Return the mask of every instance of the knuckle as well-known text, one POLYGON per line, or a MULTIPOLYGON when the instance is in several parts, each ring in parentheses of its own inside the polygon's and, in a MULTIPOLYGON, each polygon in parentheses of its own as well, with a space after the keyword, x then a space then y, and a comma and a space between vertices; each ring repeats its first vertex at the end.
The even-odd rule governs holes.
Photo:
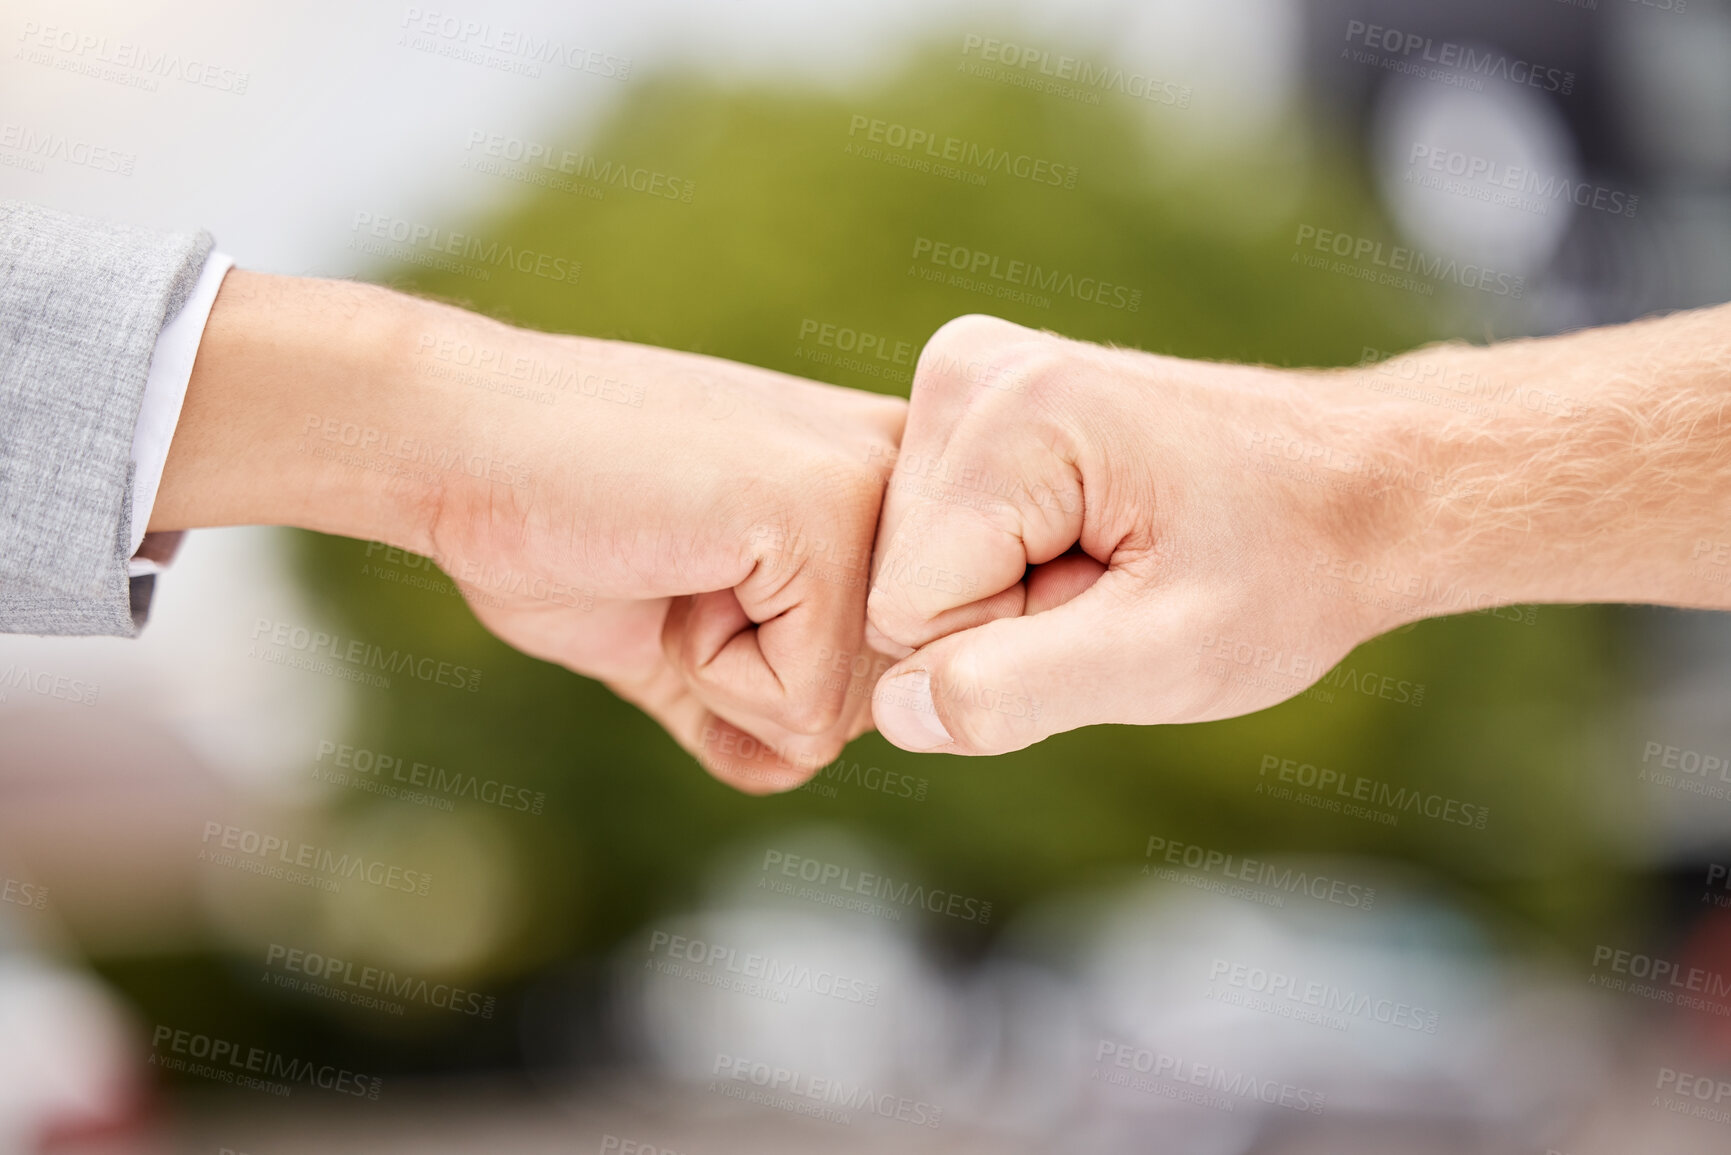
POLYGON ((791 771, 785 768, 738 761, 723 761, 709 763, 706 768, 721 782, 745 793, 759 795, 778 793, 796 788, 810 777, 804 773, 791 771))
POLYGON ((965 314, 954 318, 940 326, 929 340, 922 354, 935 351, 950 354, 981 351, 1033 335, 1037 332, 1001 318, 985 314, 965 314))
POLYGON ((802 784, 814 776, 825 766, 835 761, 841 754, 846 744, 845 738, 834 736, 802 741, 798 749, 784 753, 784 760, 795 769, 789 777, 797 777, 797 784, 802 784))
POLYGON ((667 655, 689 685, 713 691, 726 688, 725 680, 719 677, 717 663, 722 651, 708 652, 690 631, 684 631, 674 644, 667 655))
POLYGON ((663 655, 670 665, 688 675, 694 675, 698 669, 698 660, 694 642, 687 627, 690 599, 681 597, 672 600, 663 622, 659 640, 663 655))
POLYGON ((917 645, 923 627, 928 619, 908 602, 905 591, 890 585, 877 584, 868 599, 867 622, 885 637, 900 645, 909 646, 917 645))
MULTIPOLYGON (((839 448, 808 461, 794 475, 801 506, 818 514, 818 523, 832 527, 832 534, 863 541, 870 541, 885 490, 885 479, 895 460, 896 451, 885 442, 886 448, 874 458, 871 453, 849 454, 839 448)), ((777 495, 785 507, 789 493, 784 489, 777 495)))
POLYGON ((1063 342, 1049 334, 991 316, 974 314, 956 318, 943 325, 925 345, 915 369, 914 393, 926 387, 966 397, 970 403, 1026 392, 1031 378, 1045 378, 1061 357, 1063 342))
POLYGON ((793 756, 788 743, 776 743, 732 726, 707 726, 700 744, 699 759, 707 770, 720 781, 749 794, 767 794, 785 791, 803 784, 821 764, 806 765, 804 760, 793 756))
POLYGON ((777 722, 786 729, 803 737, 814 737, 826 734, 839 724, 843 711, 843 695, 828 689, 819 689, 814 692, 795 692, 784 701, 777 712, 777 722))

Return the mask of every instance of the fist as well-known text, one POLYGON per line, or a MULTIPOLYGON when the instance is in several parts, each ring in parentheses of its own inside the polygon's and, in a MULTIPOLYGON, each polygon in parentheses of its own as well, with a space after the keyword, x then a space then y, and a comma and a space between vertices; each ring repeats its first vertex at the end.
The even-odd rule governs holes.
POLYGON ((1367 517, 1340 489, 1263 469, 1259 445, 1333 440, 1327 407, 1289 375, 1274 370, 1192 362, 1067 340, 989 317, 968 315, 944 325, 921 353, 901 451, 884 500, 868 612, 868 641, 897 660, 874 688, 873 714, 880 732, 903 749, 990 755, 1086 724, 1191 722, 1229 717, 1272 705, 1308 687, 1378 626, 1358 608, 1320 594, 1307 596, 1294 577, 1318 554, 1362 549, 1367 517))

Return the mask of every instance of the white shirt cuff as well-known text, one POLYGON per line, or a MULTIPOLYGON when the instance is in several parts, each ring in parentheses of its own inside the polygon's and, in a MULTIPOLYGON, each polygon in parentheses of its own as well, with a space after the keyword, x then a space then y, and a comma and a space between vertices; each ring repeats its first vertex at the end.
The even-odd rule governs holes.
MULTIPOLYGON (((220 285, 234 260, 213 248, 196 283, 181 309, 164 325, 154 349, 131 450, 134 471, 132 492, 130 554, 136 554, 144 538, 158 493, 170 444, 177 426, 202 335, 220 285)), ((134 557, 129 566, 132 577, 158 571, 154 561, 134 557)))

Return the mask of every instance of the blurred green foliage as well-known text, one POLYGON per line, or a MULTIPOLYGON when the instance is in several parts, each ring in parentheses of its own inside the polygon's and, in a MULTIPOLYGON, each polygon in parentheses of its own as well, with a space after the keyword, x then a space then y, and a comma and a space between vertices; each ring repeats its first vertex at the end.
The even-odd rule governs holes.
MULTIPOLYGON (((336 621, 383 644, 418 647, 486 671, 476 696, 413 684, 359 690, 357 743, 547 792, 543 815, 500 814, 520 896, 512 927, 481 980, 499 983, 560 958, 602 953, 662 911, 694 901, 717 851, 810 821, 839 823, 893 848, 932 882, 995 900, 1001 926, 1021 905, 1072 886, 1133 875, 1152 834, 1239 852, 1362 853, 1411 862, 1475 895, 1490 913, 1554 936, 1581 936, 1616 910, 1615 863, 1582 782, 1617 724, 1616 633, 1602 611, 1540 608, 1534 625, 1484 613, 1422 624, 1364 646, 1346 665, 1425 686, 1420 707, 1336 688, 1241 720, 1183 727, 1095 727, 999 759, 967 760, 906 755, 871 735, 851 745, 845 761, 896 769, 930 782, 923 802, 845 786, 754 800, 715 784, 649 720, 593 682, 517 654, 485 633, 457 597, 379 579, 362 543, 300 534, 304 579, 336 621), (1485 832, 1409 817, 1392 828, 1259 796, 1260 760, 1273 753, 1489 806, 1485 832)), ((920 58, 900 74, 852 94, 741 87, 670 77, 637 86, 596 135, 570 147, 602 161, 654 170, 692 184, 690 203, 604 185, 602 198, 523 186, 494 218, 462 225, 477 235, 583 261, 575 287, 501 270, 485 281, 415 268, 388 270, 390 283, 524 325, 696 350, 860 388, 906 392, 908 381, 814 363, 801 324, 824 321, 918 345, 947 318, 980 310, 1083 338, 1196 357, 1302 365, 1351 364, 1365 346, 1396 350, 1441 335, 1434 302, 1303 267, 1292 260, 1299 222, 1388 237, 1351 150, 1299 116, 1256 143, 1228 149, 1197 141, 1178 110, 1123 102, 1087 106, 957 73, 953 51, 920 58), (1135 312, 1054 296, 1048 309, 994 299, 909 275, 919 236, 1140 288, 1135 312), (1076 166, 1075 188, 1051 187, 993 172, 983 186, 860 156, 859 115, 1076 166)), ((403 807, 356 794, 344 806, 403 807)))

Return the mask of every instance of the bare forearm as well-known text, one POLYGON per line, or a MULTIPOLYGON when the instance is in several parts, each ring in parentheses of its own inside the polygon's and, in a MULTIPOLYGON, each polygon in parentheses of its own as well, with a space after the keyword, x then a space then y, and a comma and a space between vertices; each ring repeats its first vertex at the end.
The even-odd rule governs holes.
POLYGON ((375 540, 433 555, 440 518, 474 509, 497 511, 505 495, 524 503, 556 467, 576 475, 608 467, 599 447, 621 442, 617 406, 583 405, 579 390, 558 393, 558 384, 599 380, 617 393, 663 372, 680 354, 641 346, 524 331, 457 308, 358 283, 265 275, 236 269, 226 279, 206 326, 150 527, 159 530, 247 524, 286 525, 375 540))
POLYGON ((1376 516, 1384 568, 1417 588, 1470 590, 1470 604, 1431 610, 1520 602, 1634 602, 1731 608, 1731 545, 1731 482, 1731 306, 1555 337, 1478 347, 1445 344, 1349 373, 1353 387, 1394 397, 1375 422, 1373 457, 1387 474, 1376 516))
POLYGON ((786 789, 803 781, 866 725, 867 694, 851 684, 863 625, 863 566, 905 405, 898 400, 804 382, 764 370, 654 347, 522 330, 458 309, 362 285, 236 272, 227 277, 209 318, 150 524, 156 530, 247 524, 288 525, 384 542, 430 556, 451 573, 484 625, 524 651, 601 679, 654 715, 720 776, 749 790, 786 789))
POLYGON ((438 439, 447 423, 438 406, 406 404, 400 352, 413 301, 385 290, 356 284, 277 277, 236 270, 227 277, 207 324, 149 527, 154 531, 245 524, 293 525, 424 549, 431 489, 408 474, 369 467, 390 442, 438 439))

